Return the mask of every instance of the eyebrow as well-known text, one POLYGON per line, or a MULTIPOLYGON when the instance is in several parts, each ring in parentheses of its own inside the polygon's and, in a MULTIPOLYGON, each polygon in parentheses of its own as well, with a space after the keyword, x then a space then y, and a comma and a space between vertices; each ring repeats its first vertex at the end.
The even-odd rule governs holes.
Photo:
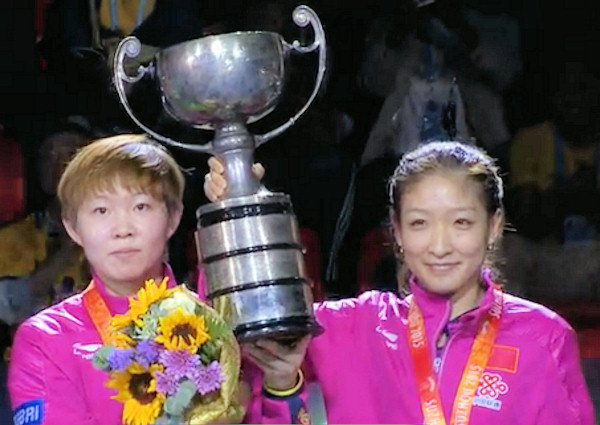
MULTIPOLYGON (((477 210, 477 208, 473 207, 456 207, 458 208, 454 208, 450 209, 450 211, 455 212, 472 212, 477 210)), ((421 208, 413 208, 404 210, 408 213, 416 212, 417 213, 427 213, 430 211, 429 210, 421 208)))
MULTIPOLYGON (((114 195, 116 191, 112 190, 104 190, 102 191, 98 191, 95 195, 91 195, 94 197, 99 198, 101 197, 104 198, 108 198, 114 195)), ((126 189, 127 193, 128 192, 133 196, 138 196, 145 195, 152 196, 148 193, 140 190, 141 191, 131 191, 126 189)))

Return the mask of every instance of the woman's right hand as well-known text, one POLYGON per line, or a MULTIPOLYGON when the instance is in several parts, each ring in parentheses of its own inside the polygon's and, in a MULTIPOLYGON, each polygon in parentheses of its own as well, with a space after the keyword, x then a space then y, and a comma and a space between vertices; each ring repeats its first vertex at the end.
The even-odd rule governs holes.
POLYGON ((242 345, 243 352, 264 372, 264 384, 269 388, 281 391, 287 390, 292 388, 297 384, 299 371, 305 357, 308 345, 311 339, 311 335, 307 335, 292 345, 284 345, 276 341, 267 339, 262 339, 252 343, 246 343, 242 345))
MULTIPOLYGON (((209 168, 209 172, 205 176, 204 188, 205 194, 210 201, 213 202, 221 200, 227 188, 227 182, 225 174, 225 169, 222 163, 214 156, 209 158, 208 162, 209 168)), ((262 179, 265 173, 264 167, 259 162, 252 165, 252 171, 259 181, 262 179)))

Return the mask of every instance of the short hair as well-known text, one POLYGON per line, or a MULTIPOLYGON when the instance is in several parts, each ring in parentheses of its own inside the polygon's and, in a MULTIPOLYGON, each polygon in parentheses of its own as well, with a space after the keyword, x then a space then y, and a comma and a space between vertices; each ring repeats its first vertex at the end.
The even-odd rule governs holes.
POLYGON ((181 208, 185 183, 184 177, 177 163, 165 148, 143 135, 126 134, 100 139, 95 141, 79 150, 64 170, 59 183, 57 192, 61 205, 63 218, 71 221, 75 221, 79 207, 90 196, 109 191, 115 190, 117 185, 121 185, 127 190, 144 192, 165 203, 170 214, 181 208))

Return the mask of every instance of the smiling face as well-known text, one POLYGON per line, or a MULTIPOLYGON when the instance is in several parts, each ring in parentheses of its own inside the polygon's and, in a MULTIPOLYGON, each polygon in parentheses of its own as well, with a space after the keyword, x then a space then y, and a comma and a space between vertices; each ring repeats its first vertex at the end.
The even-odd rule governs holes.
POLYGON ((168 241, 178 226, 181 215, 181 210, 169 212, 164 201, 158 199, 147 193, 125 189, 122 185, 116 183, 113 190, 91 195, 85 198, 77 210, 76 220, 64 219, 65 227, 72 239, 84 249, 85 254, 95 273, 100 277, 111 292, 118 295, 130 295, 136 292, 146 280, 151 278, 160 280, 163 272, 163 259, 168 241))
POLYGON ((502 226, 502 217, 500 213, 491 215, 486 208, 482 186, 465 172, 460 170, 442 170, 423 174, 406 186, 401 197, 400 211, 396 211, 394 226, 396 242, 403 248, 405 264, 424 288, 433 293, 450 296, 455 301, 470 294, 474 297, 479 287, 481 269, 485 259, 487 245, 495 242, 500 235, 502 226))

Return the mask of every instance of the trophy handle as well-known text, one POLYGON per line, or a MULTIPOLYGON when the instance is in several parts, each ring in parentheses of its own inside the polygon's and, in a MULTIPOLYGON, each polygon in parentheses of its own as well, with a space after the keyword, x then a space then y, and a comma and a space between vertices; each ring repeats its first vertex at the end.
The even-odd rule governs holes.
POLYGON ((135 76, 128 76, 123 65, 126 56, 133 59, 141 53, 141 43, 139 39, 133 36, 128 36, 121 41, 116 50, 114 58, 114 83, 120 100, 130 118, 143 130, 152 137, 157 140, 171 146, 195 152, 208 153, 213 154, 214 150, 211 142, 202 145, 188 144, 182 143, 162 135, 154 131, 145 125, 135 116, 130 105, 125 91, 124 82, 132 84, 138 82, 145 74, 153 74, 153 64, 146 67, 140 65, 135 76))
POLYGON ((286 47, 297 51, 301 53, 309 53, 319 48, 319 64, 317 77, 315 86, 311 95, 303 107, 290 119, 279 127, 265 134, 255 136, 255 142, 257 147, 277 136, 281 134, 294 124, 300 116, 304 113, 314 100, 321 86, 324 76, 326 68, 326 45, 325 34, 321 23, 316 13, 308 6, 302 5, 295 8, 292 15, 294 23, 298 26, 305 27, 310 23, 314 31, 314 40, 312 44, 308 46, 302 46, 298 40, 294 40, 291 45, 286 43, 286 47))

